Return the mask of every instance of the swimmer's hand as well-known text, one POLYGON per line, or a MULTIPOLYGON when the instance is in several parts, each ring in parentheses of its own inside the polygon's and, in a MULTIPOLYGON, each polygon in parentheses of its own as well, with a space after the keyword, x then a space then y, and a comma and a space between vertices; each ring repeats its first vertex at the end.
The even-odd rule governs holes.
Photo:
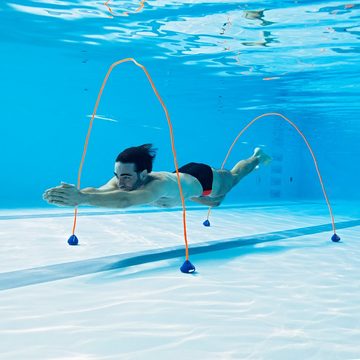
POLYGON ((49 204, 53 204, 59 206, 76 206, 81 204, 84 196, 74 185, 65 183, 66 182, 61 182, 61 185, 56 187, 52 188, 46 190, 43 195, 43 199, 49 203, 49 204))

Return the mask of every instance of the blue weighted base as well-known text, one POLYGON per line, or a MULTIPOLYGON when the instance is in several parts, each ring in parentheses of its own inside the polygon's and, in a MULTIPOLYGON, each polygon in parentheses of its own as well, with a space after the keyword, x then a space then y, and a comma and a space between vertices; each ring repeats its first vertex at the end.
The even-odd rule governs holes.
POLYGON ((203 223, 204 226, 209 227, 210 225, 210 224, 209 220, 205 220, 203 223))
POLYGON ((341 239, 335 232, 334 234, 331 238, 332 241, 335 242, 339 242, 341 239))
POLYGON ((180 269, 182 271, 180 272, 187 273, 191 273, 195 272, 195 266, 188 260, 186 260, 183 265, 182 265, 180 269))
POLYGON ((69 239, 68 240, 68 244, 72 246, 78 245, 78 237, 77 239, 76 235, 71 235, 69 239))

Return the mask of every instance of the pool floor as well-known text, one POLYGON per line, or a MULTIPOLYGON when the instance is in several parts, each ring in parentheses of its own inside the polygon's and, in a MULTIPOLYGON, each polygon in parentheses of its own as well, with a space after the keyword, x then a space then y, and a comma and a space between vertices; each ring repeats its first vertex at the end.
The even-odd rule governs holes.
POLYGON ((80 246, 71 247, 66 242, 71 231, 72 219, 70 210, 19 210, 0 213, 2 244, 0 258, 1 359, 162 359, 192 357, 209 359, 360 359, 360 292, 359 279, 360 249, 359 242, 360 216, 356 204, 335 204, 334 209, 342 242, 331 243, 331 228, 326 206, 321 203, 287 204, 221 208, 213 210, 210 227, 204 227, 202 223, 207 213, 205 208, 188 211, 188 230, 190 245, 190 259, 198 270, 192 275, 180 273, 179 268, 184 260, 181 215, 181 211, 163 212, 85 212, 78 219, 77 234, 80 240, 80 246), (162 254, 170 249, 177 252, 161 260, 141 261, 143 255, 162 254), (135 266, 129 259, 140 258, 135 266), (233 242, 230 248, 218 246, 233 242), (196 254, 197 247, 206 250, 196 254))

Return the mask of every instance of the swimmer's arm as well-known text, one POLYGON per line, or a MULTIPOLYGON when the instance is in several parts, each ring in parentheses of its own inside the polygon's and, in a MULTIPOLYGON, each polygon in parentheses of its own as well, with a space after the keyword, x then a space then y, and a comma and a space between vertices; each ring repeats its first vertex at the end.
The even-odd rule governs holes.
POLYGON ((118 188, 117 184, 117 180, 115 176, 114 177, 110 179, 107 183, 103 185, 98 188, 93 187, 89 187, 82 189, 81 190, 82 193, 86 193, 88 194, 102 192, 114 190, 117 190, 118 188))
POLYGON ((130 192, 126 192, 121 190, 116 190, 103 192, 93 193, 83 193, 80 199, 79 204, 96 206, 110 208, 125 208, 133 206, 146 204, 151 203, 159 199, 162 195, 157 191, 152 191, 149 189, 142 190, 135 190, 130 192))
POLYGON ((73 185, 62 183, 60 186, 46 190, 43 197, 48 203, 60 206, 68 206, 89 205, 110 208, 124 208, 137 205, 150 203, 159 199, 160 197, 168 195, 169 182, 163 181, 155 181, 143 189, 126 192, 118 189, 91 193, 82 192, 73 185))
POLYGON ((158 181, 158 180, 150 183, 144 188, 127 192, 119 189, 102 192, 88 194, 84 193, 81 196, 79 204, 113 208, 125 208, 138 205, 148 204, 156 201, 161 197, 169 195, 173 190, 172 181, 158 181))

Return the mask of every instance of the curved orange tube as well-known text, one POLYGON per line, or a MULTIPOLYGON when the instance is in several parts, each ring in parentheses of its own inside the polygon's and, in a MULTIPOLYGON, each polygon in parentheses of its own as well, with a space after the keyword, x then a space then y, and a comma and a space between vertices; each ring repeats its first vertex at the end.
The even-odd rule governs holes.
MULTIPOLYGON (((221 169, 223 169, 228 158, 233 148, 240 137, 252 124, 261 118, 268 116, 279 116, 293 126, 303 139, 307 146, 310 152, 313 159, 317 174, 321 185, 322 191, 328 207, 330 215, 334 234, 336 233, 335 223, 333 214, 331 206, 325 189, 316 158, 312 149, 310 145, 305 136, 293 122, 283 115, 279 113, 265 113, 255 118, 246 125, 239 133, 235 139, 230 147, 222 164, 221 169)), ((209 208, 207 220, 209 217, 211 208, 209 208)))
MULTIPOLYGON (((122 63, 131 61, 137 66, 141 68, 145 73, 148 79, 155 94, 164 110, 165 114, 168 124, 173 155, 177 178, 180 196, 182 204, 183 214, 183 222, 184 238, 186 250, 186 260, 190 259, 189 258, 189 254, 187 237, 186 218, 186 214, 185 201, 180 180, 180 174, 178 170, 178 165, 176 151, 174 141, 174 137, 172 124, 169 115, 168 111, 153 82, 148 72, 144 66, 138 63, 135 59, 131 58, 127 58, 114 62, 110 67, 104 79, 101 87, 99 91, 95 105, 90 122, 85 142, 82 156, 78 172, 77 187, 80 190, 80 183, 82 170, 87 150, 89 140, 94 120, 100 101, 102 94, 110 74, 115 67, 122 63)), ((76 226, 77 216, 77 206, 75 209, 73 226, 72 233, 74 235, 76 226)))
MULTIPOLYGON (((141 0, 141 1, 138 8, 134 11, 131 13, 136 13, 140 11, 141 11, 144 6, 145 2, 145 0, 141 0)), ((110 1, 111 0, 107 0, 104 4, 108 9, 109 13, 110 12, 112 16, 116 16, 113 11, 111 7, 108 5, 110 1)), ((126 16, 130 15, 129 14, 129 12, 123 12, 122 14, 126 16)))

